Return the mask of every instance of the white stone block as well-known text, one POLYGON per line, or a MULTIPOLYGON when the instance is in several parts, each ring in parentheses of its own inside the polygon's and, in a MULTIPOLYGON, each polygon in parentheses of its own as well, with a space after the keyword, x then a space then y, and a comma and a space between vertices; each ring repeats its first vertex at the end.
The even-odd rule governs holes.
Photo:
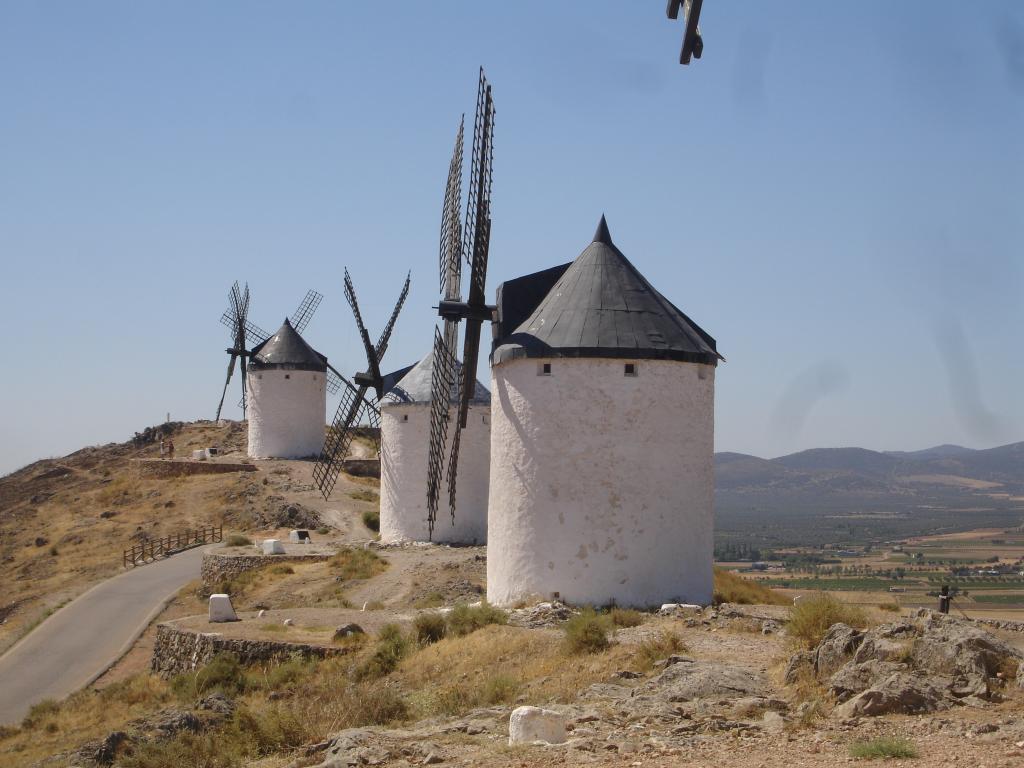
POLYGON ((539 742, 551 744, 560 744, 566 742, 566 717, 558 712, 531 706, 523 706, 515 709, 511 714, 509 726, 509 745, 539 742))
POLYGON ((304 543, 306 544, 311 543, 311 538, 308 530, 297 529, 289 531, 289 541, 293 543, 304 543))
POLYGON ((203 461, 207 459, 207 457, 205 449, 192 450, 192 459, 195 460, 203 461))
POLYGON ((229 597, 227 594, 219 593, 221 594, 212 594, 209 599, 209 622, 230 622, 239 620, 234 610, 229 597))
POLYGON ((287 618, 283 620, 283 625, 286 626, 293 626, 294 624, 294 620, 290 618, 287 618))
POLYGON ((285 550, 281 541, 274 539, 267 539, 263 541, 262 550, 264 555, 284 554, 285 550))

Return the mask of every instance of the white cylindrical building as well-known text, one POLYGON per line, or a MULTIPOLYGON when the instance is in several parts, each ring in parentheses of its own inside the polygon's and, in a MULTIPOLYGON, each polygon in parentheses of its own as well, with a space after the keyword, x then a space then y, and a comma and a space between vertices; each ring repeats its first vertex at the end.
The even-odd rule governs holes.
MULTIPOLYGON (((446 484, 441 492, 442 508, 435 523, 432 540, 428 538, 427 509, 427 474, 430 439, 431 387, 433 352, 416 365, 388 391, 380 405, 381 435, 380 535, 383 542, 424 541, 457 544, 482 544, 486 542, 490 440, 490 397, 486 388, 478 381, 461 437, 455 516, 448 514, 448 497, 446 484)), ((455 422, 454 417, 449 423, 449 442, 455 422)), ((442 477, 447 477, 447 460, 442 470, 442 477)), ((458 403, 452 400, 453 413, 458 403)))
POLYGON ((326 384, 327 358, 314 350, 286 320, 279 331, 253 349, 248 362, 247 383, 248 455, 253 458, 305 458, 318 456, 324 444, 326 425, 326 384))
POLYGON ((653 606, 668 602, 709 603, 712 597, 713 518, 714 378, 718 357, 714 340, 652 287, 611 241, 603 216, 593 243, 572 264, 506 284, 499 291, 499 331, 492 357, 492 408, 487 580, 489 601, 502 606, 533 598, 558 598, 574 604, 653 606))

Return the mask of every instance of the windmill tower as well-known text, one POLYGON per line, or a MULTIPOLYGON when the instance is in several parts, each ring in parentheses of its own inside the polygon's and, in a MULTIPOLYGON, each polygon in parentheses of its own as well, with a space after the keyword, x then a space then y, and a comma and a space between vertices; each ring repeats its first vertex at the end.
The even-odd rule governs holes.
MULTIPOLYGON (((486 542, 488 481, 490 453, 490 394, 478 380, 475 385, 475 394, 470 398, 462 441, 462 474, 455 514, 435 522, 433 530, 429 529, 424 489, 427 483, 428 455, 430 445, 434 354, 430 353, 406 373, 385 396, 380 406, 381 451, 380 532, 382 542, 425 541, 462 544, 482 544, 486 542)), ((454 387, 446 407, 453 409, 459 407, 454 387)), ((448 469, 446 463, 439 468, 442 473, 448 469)), ((456 374, 462 370, 457 363, 456 374)))
POLYGON ((327 358, 312 348, 286 318, 277 333, 254 347, 250 353, 247 373, 248 391, 248 455, 253 458, 305 458, 318 455, 324 443, 324 428, 326 420, 327 358))
POLYGON ((233 346, 226 350, 230 356, 226 380, 216 415, 219 422, 225 397, 237 362, 241 372, 242 397, 239 403, 249 427, 248 456, 256 458, 302 458, 318 454, 322 445, 326 410, 326 393, 336 393, 343 380, 327 362, 327 358, 314 350, 300 336, 323 299, 320 293, 310 290, 275 335, 268 334, 249 320, 250 291, 247 284, 243 289, 236 280, 229 292, 229 306, 220 321, 231 330, 233 346))
POLYGON ((718 355, 715 341, 653 287, 613 243, 603 216, 592 243, 571 263, 499 287, 499 325, 492 357, 491 459, 488 520, 488 600, 503 606, 531 596, 557 596, 574 603, 648 606, 677 601, 707 604, 712 598, 714 383, 718 355))

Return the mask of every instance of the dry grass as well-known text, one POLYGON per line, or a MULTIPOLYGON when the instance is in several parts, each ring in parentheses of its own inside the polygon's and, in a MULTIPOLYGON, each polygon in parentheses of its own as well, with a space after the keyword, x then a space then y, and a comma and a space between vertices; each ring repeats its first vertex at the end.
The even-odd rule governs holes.
POLYGON ((360 489, 352 492, 347 495, 354 500, 366 502, 375 503, 379 501, 379 497, 377 493, 369 489, 360 489))
POLYGON ((636 646, 612 645, 605 653, 572 657, 566 656, 559 633, 531 630, 513 626, 491 625, 464 637, 447 637, 416 652, 401 662, 391 677, 406 690, 416 691, 409 696, 413 715, 420 717, 443 713, 456 714, 470 709, 509 687, 495 678, 502 677, 518 682, 517 693, 528 702, 569 702, 582 690, 593 683, 607 680, 614 671, 629 667, 636 654, 636 646))
MULTIPOLYGON (((0 578, 5 585, 0 611, 14 603, 17 607, 0 627, 0 652, 13 642, 49 607, 85 591, 96 582, 121 572, 122 550, 142 541, 197 527, 220 524, 238 531, 251 524, 248 505, 259 506, 264 491, 251 472, 183 477, 158 477, 141 473, 133 459, 155 458, 160 450, 156 444, 139 447, 126 443, 86 449, 62 458, 37 462, 0 479, 0 578), (45 544, 36 547, 35 538, 45 539, 45 544), (246 489, 255 485, 257 489, 247 496, 246 489)), ((235 423, 223 425, 200 424, 186 425, 173 437, 182 456, 193 445, 227 445, 244 439, 244 426, 235 423)))
POLYGON ((751 580, 744 578, 733 572, 715 567, 714 572, 713 600, 715 604, 725 603, 748 604, 765 604, 788 605, 791 601, 785 596, 751 580))
POLYGON ((609 617, 614 626, 624 628, 633 627, 638 626, 644 622, 646 615, 640 611, 626 608, 613 607, 608 610, 609 617))
POLYGON ((681 638, 675 633, 668 630, 662 630, 658 635, 643 641, 636 646, 633 667, 634 671, 646 672, 652 669, 657 661, 665 659, 674 654, 685 652, 687 648, 681 638))
POLYGON ((608 635, 614 631, 614 625, 610 616, 606 614, 598 614, 591 608, 585 608, 579 613, 573 616, 563 624, 564 640, 564 647, 566 652, 573 655, 586 653, 593 654, 606 650, 612 643, 608 635))
POLYGON ((791 609, 788 630, 789 634, 808 648, 814 648, 834 624, 841 623, 856 627, 864 627, 868 625, 868 617, 864 609, 858 606, 843 602, 825 592, 804 597, 791 609))
POLYGON ((868 741, 861 741, 850 743, 848 750, 851 757, 861 759, 891 759, 914 758, 918 757, 918 751, 913 742, 903 738, 884 737, 868 741))
POLYGON ((372 551, 367 549, 351 547, 343 549, 328 561, 329 568, 338 571, 337 575, 344 580, 368 579, 384 571, 387 566, 387 562, 372 551))

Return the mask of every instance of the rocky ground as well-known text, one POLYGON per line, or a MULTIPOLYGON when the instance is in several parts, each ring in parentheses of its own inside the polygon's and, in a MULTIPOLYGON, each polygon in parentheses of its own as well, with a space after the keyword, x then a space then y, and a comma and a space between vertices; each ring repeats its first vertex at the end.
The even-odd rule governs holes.
MULTIPOLYGON (((392 672, 369 682, 354 682, 350 670, 335 662, 312 668, 309 679, 274 682, 270 669, 259 691, 204 692, 192 699, 146 671, 152 631, 93 690, 0 735, 0 765, 159 768, 190 765, 272 768, 440 765, 542 766, 572 764, 628 766, 824 766, 855 761, 850 745, 882 738, 907 739, 919 756, 906 762, 922 766, 1012 766, 1024 764, 1024 691, 1017 685, 1024 634, 929 613, 873 614, 869 630, 836 624, 815 647, 800 646, 787 632, 787 607, 722 605, 700 613, 646 614, 639 625, 616 628, 610 649, 577 656, 562 650, 563 624, 574 612, 565 606, 543 604, 511 611, 508 627, 494 627, 411 651, 392 672), (342 729, 329 717, 306 725, 298 742, 283 740, 236 761, 212 762, 178 750, 225 738, 245 718, 312 712, 301 699, 321 697, 326 710, 353 696, 374 696, 385 690, 408 702, 404 715, 374 720, 389 725, 342 729), (519 705, 543 706, 563 713, 568 721, 567 741, 556 745, 508 745, 509 715, 519 705), (502 674, 516 679, 511 693, 492 706, 436 701, 455 689, 470 691, 502 674), (667 633, 677 639, 672 649, 645 659, 667 633), (133 759, 146 744, 165 758, 133 759)), ((329 502, 313 488, 310 462, 259 462, 259 472, 243 477, 142 482, 105 492, 114 463, 153 451, 153 443, 142 444, 114 447, 101 465, 96 453, 28 468, 0 488, 20 516, 32 520, 77 498, 90 503, 88 536, 118 520, 124 531, 158 529, 159 523, 141 518, 202 503, 253 538, 285 533, 290 526, 317 529, 318 545, 367 547, 386 564, 367 577, 343 577, 328 563, 298 564, 239 583, 234 599, 244 621, 216 629, 233 636, 330 643, 336 624, 360 623, 373 643, 384 624, 397 621, 406 631, 416 614, 481 599, 486 569, 486 547, 377 546, 362 517, 376 508, 376 483, 345 475, 329 502)), ((194 583, 179 596, 162 617, 207 632, 200 586, 194 583)), ((44 548, 22 539, 9 543, 7 568, 26 588, 44 548)), ((237 428, 220 435, 229 455, 239 451, 237 428)), ((58 578, 61 560, 46 555, 47 568, 58 578)), ((97 578, 103 569, 83 563, 81 572, 97 578)), ((68 536, 70 521, 46 534, 68 536)))

